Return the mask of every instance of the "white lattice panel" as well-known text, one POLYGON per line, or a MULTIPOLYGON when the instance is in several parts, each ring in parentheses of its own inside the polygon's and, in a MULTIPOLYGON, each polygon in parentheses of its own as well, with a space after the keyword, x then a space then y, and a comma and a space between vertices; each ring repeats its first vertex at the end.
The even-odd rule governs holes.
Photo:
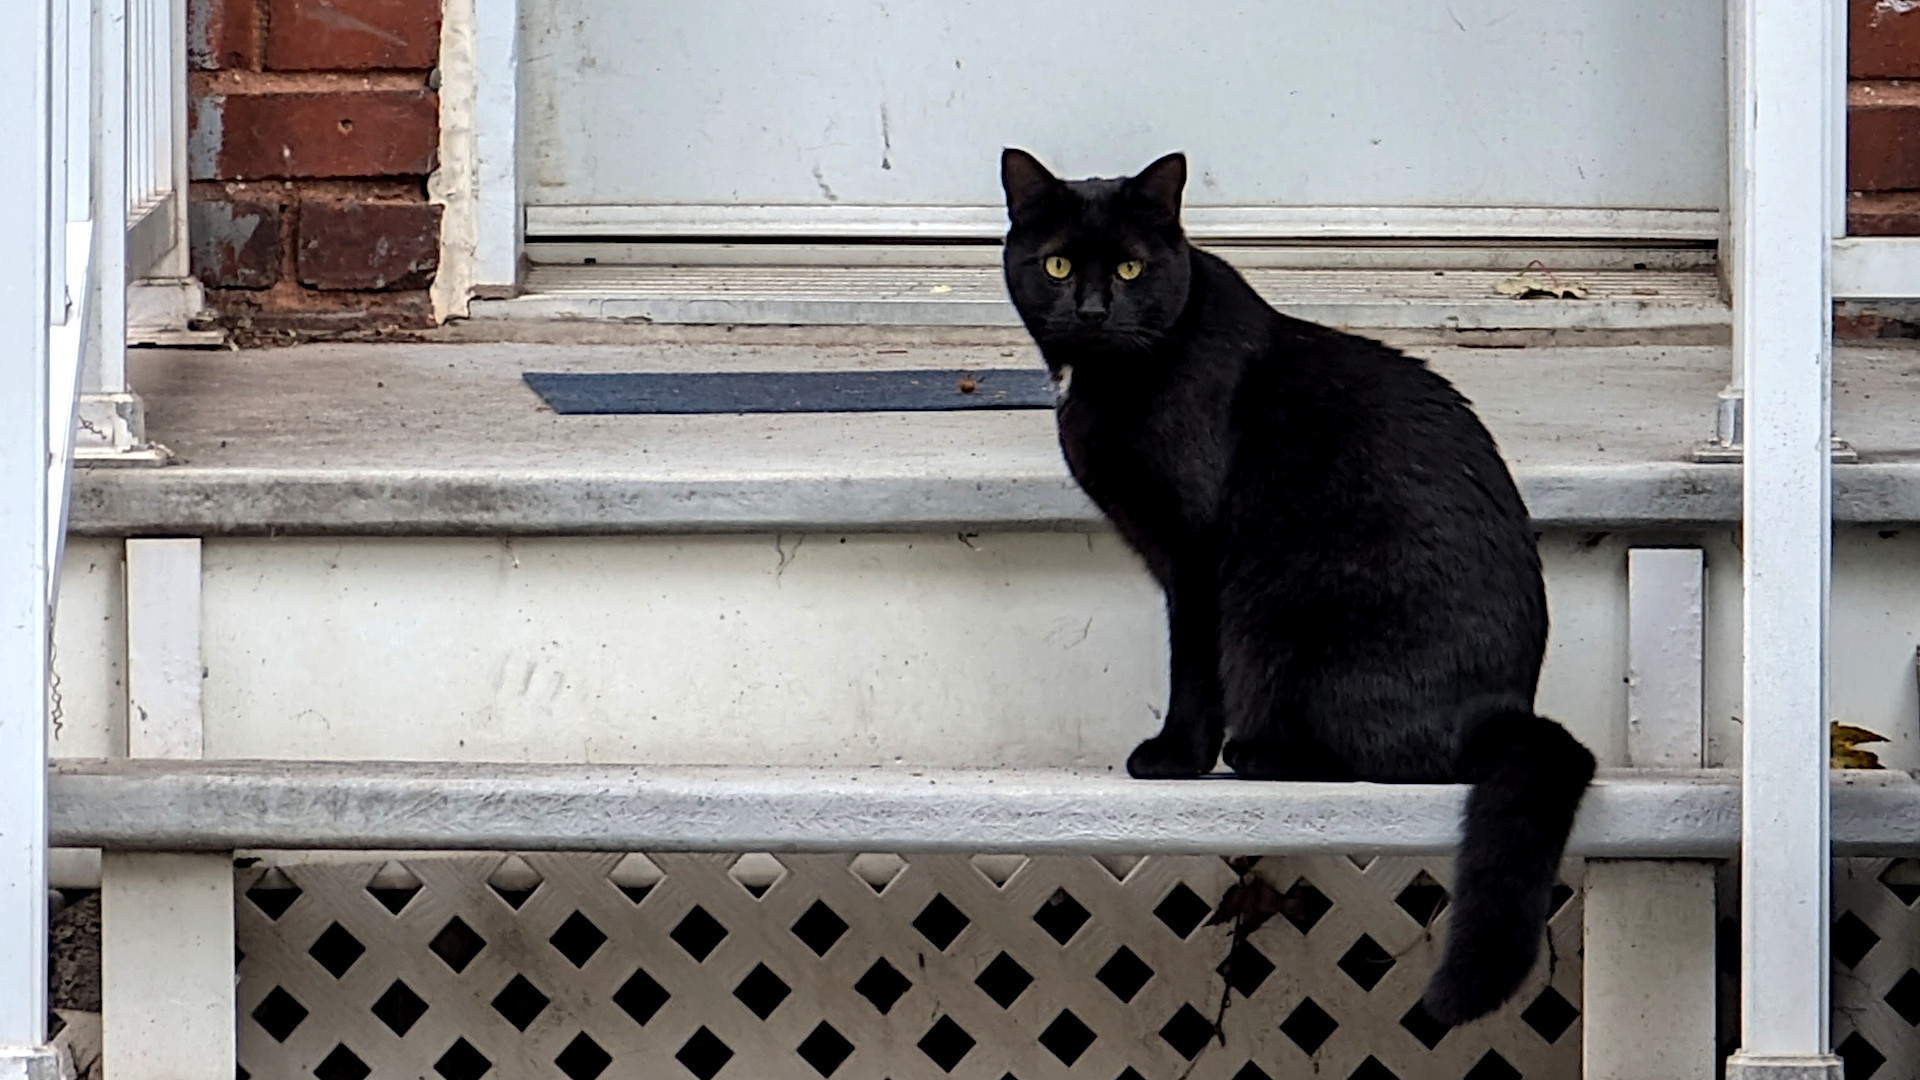
POLYGON ((1237 892, 1275 913, 1228 959, 1234 926, 1206 921, 1241 873, 1217 858, 574 855, 520 856, 424 857, 388 864, 299 864, 239 871, 240 1053, 244 1076, 287 1080, 659 1077, 1040 1080, 1048 1078, 1242 1080, 1318 1076, 1364 1080, 1575 1078, 1579 1062, 1580 897, 1568 888, 1551 924, 1552 953, 1508 1011, 1469 1027, 1441 1031, 1413 1008, 1437 955, 1450 862, 1443 859, 1265 859, 1237 892))
POLYGON ((1847 1080, 1912 1077, 1920 1065, 1920 957, 1920 861, 1903 859, 1835 859, 1832 875, 1834 922, 1831 930, 1833 1038, 1846 1067, 1847 1080))

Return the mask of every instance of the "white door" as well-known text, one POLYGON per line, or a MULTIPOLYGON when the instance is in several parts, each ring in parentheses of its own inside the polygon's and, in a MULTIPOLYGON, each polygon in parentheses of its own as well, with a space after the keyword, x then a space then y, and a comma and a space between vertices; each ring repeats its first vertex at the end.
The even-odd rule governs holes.
POLYGON ((1163 3, 1134 0, 522 0, 521 186, 530 237, 975 238, 1004 229, 996 167, 1001 146, 1025 146, 1066 175, 1120 174, 1176 148, 1191 157, 1190 227, 1205 236, 1563 237, 1700 240, 1714 236, 1726 186, 1722 4, 1716 0, 1317 0, 1163 3))

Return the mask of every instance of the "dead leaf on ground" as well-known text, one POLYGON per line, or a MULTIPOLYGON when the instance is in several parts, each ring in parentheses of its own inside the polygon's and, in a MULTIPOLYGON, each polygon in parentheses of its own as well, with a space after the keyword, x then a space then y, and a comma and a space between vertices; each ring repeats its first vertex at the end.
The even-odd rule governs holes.
POLYGON ((1830 767, 1841 769, 1884 769, 1875 752, 1859 749, 1865 744, 1890 742, 1887 738, 1867 729, 1835 721, 1830 724, 1830 767))
POLYGON ((1518 299, 1586 299, 1589 294, 1588 289, 1580 284, 1561 282, 1551 276, 1524 272, 1501 281, 1494 286, 1494 292, 1500 295, 1518 299))
POLYGON ((1214 914, 1207 921, 1207 925, 1217 925, 1234 921, 1236 937, 1244 940, 1274 915, 1288 912, 1289 904, 1287 898, 1264 879, 1249 873, 1226 890, 1214 914))

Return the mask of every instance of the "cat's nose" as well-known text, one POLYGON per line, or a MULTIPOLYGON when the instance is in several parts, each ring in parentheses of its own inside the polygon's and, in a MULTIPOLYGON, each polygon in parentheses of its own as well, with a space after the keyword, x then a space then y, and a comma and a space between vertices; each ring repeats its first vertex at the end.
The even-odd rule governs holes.
POLYGON ((1078 315, 1083 324, 1090 325, 1097 325, 1105 321, 1109 313, 1108 307, 1101 305, 1083 305, 1078 308, 1078 315))

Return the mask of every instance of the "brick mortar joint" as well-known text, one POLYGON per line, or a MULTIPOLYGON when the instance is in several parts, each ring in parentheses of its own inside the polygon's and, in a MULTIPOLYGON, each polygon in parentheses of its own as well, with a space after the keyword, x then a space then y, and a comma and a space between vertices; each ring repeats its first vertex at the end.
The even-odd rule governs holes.
POLYGON ((438 94, 430 84, 431 69, 391 69, 376 71, 291 72, 245 71, 194 72, 189 75, 189 94, 195 97, 245 97, 275 95, 338 96, 365 94, 438 94))
POLYGON ((1847 101, 1849 109, 1874 108, 1920 108, 1920 80, 1853 79, 1848 82, 1847 101))
POLYGON ((431 201, 425 189, 424 177, 342 177, 338 178, 305 178, 282 180, 194 180, 188 189, 191 201, 225 201, 271 203, 285 205, 305 199, 355 199, 394 204, 427 203, 431 201))

